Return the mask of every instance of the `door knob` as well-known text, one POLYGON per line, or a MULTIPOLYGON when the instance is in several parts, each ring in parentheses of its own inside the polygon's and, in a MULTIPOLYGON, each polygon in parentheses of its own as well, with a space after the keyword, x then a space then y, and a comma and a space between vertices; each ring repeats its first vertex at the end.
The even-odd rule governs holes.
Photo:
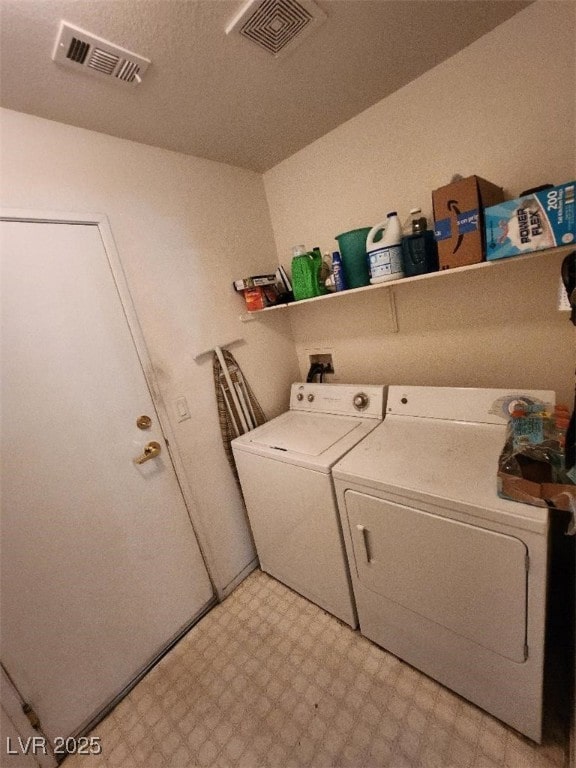
POLYGON ((141 464, 159 455, 161 451, 161 445, 156 441, 150 441, 145 445, 143 454, 134 459, 135 464, 141 464))

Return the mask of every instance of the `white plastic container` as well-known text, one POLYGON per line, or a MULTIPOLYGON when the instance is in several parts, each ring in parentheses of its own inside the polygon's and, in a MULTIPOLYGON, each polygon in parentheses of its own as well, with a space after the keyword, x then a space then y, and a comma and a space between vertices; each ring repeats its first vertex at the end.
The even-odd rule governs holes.
POLYGON ((366 247, 370 272, 370 283, 373 284, 398 279, 404 276, 402 264, 402 251, 401 247, 402 235, 402 226, 396 211, 393 211, 387 214, 387 221, 372 228, 367 236, 366 247), (385 234, 375 243, 374 239, 382 230, 385 234))

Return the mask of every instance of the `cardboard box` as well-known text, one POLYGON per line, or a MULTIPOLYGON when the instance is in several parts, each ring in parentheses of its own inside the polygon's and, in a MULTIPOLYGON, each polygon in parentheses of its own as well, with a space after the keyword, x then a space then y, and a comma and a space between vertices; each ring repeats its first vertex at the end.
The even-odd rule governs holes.
POLYGON ((571 511, 570 499, 576 500, 576 485, 567 485, 548 483, 538 483, 500 471, 498 471, 498 493, 501 497, 520 502, 542 507, 550 507, 565 511, 571 511))
POLYGON ((257 275, 233 281, 233 286, 235 291, 240 292, 251 288, 270 285, 275 285, 277 281, 277 277, 276 274, 269 274, 265 275, 257 275))
POLYGON ((574 194, 576 182, 572 181, 561 185, 489 207, 484 211, 485 219, 486 255, 488 260, 494 260, 559 246, 576 243, 576 208, 574 194))
POLYGON ((245 298, 246 306, 248 312, 258 311, 270 306, 274 306, 278 301, 279 295, 275 285, 265 285, 248 288, 243 290, 244 300, 245 298))
POLYGON ((503 189, 477 176, 470 176, 435 190, 432 195, 435 225, 435 235, 438 245, 440 270, 480 263, 484 260, 484 243, 483 208, 494 205, 504 201, 503 189))
POLYGON ((262 286, 248 288, 243 291, 247 312, 258 311, 264 309, 266 305, 266 302, 262 286))

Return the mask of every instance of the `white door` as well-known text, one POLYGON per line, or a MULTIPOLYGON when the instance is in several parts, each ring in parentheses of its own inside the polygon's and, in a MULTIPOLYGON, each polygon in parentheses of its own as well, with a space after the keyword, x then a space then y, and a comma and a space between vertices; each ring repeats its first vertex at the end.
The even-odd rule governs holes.
POLYGON ((213 600, 212 588, 165 443, 98 226, 80 224, 1 222, 2 354, 2 545, 1 618, 2 660, 24 699, 34 708, 48 737, 71 735, 87 724, 213 600), (160 444, 161 454, 139 465, 134 462, 151 440, 160 444), (149 429, 139 429, 136 418, 146 415, 152 420, 149 429))

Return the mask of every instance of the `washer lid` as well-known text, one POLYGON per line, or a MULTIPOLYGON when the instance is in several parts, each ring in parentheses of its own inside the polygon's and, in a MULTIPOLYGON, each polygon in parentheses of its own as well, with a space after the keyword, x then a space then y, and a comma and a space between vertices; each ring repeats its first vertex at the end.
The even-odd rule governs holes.
POLYGON ((319 456, 352 431, 358 427, 358 420, 352 417, 334 417, 298 412, 292 412, 289 419, 276 420, 265 425, 251 440, 254 445, 294 452, 310 456, 319 456))
POLYGON ((298 465, 324 472, 329 472, 332 466, 380 422, 376 420, 347 416, 309 413, 291 410, 267 423, 233 440, 232 447, 234 451, 243 450, 280 461, 298 465))
POLYGON ((505 426, 402 416, 387 416, 381 424, 360 444, 333 467, 333 477, 347 481, 347 487, 358 486, 373 488, 414 500, 420 500, 505 524, 540 531, 547 529, 548 509, 499 498, 497 491, 497 473, 499 456, 504 444, 505 426))

